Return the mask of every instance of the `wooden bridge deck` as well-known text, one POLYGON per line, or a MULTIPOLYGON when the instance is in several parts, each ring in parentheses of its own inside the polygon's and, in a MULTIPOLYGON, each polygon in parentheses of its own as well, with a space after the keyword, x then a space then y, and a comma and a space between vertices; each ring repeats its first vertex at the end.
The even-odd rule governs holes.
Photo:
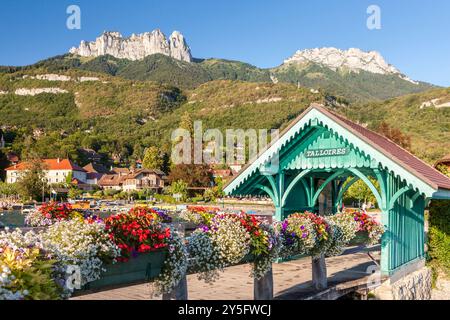
MULTIPOLYGON (((286 300, 315 299, 334 299, 348 292, 365 287, 367 283, 368 271, 377 264, 366 254, 368 249, 354 248, 349 248, 344 255, 326 259, 328 274, 329 289, 318 292, 311 287, 311 258, 307 257, 292 261, 273 264, 273 270, 275 299, 286 300)), ((220 278, 212 286, 197 279, 196 275, 187 275, 189 300, 253 300, 253 280, 250 276, 250 265, 240 265, 227 268, 220 278)), ((138 300, 161 299, 157 297, 151 297, 151 285, 146 284, 131 286, 71 298, 75 300, 138 300)), ((374 247, 370 249, 373 257, 379 262, 379 247, 374 247)))

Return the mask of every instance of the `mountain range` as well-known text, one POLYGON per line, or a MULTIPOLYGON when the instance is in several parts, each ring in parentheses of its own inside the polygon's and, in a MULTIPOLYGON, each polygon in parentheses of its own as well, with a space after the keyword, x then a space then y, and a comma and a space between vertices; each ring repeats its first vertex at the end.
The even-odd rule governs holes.
POLYGON ((321 48, 298 51, 275 68, 263 69, 243 62, 220 59, 205 59, 193 58, 187 42, 181 33, 175 32, 168 38, 158 30, 151 32, 125 38, 118 33, 107 32, 92 42, 84 41, 65 55, 53 57, 25 67, 6 66, 0 68, 0 126, 6 134, 7 148, 25 157, 30 150, 44 157, 70 157, 84 165, 78 147, 90 148, 119 162, 142 158, 143 149, 154 144, 166 151, 170 150, 170 131, 177 127, 183 114, 189 113, 193 119, 203 120, 205 127, 222 128, 282 128, 313 102, 319 102, 375 130, 382 121, 411 136, 413 152, 431 163, 448 152, 450 148, 450 107, 450 91, 422 82, 412 80, 390 64, 377 52, 367 52, 357 49, 341 50, 333 48, 321 48))
POLYGON ((321 89, 351 102, 365 102, 375 100, 382 100, 406 94, 420 92, 434 88, 436 86, 410 79, 393 66, 387 63, 381 55, 375 51, 367 52, 357 49, 341 50, 334 48, 318 48, 299 51, 276 67, 264 69, 242 62, 214 58, 206 59, 192 58, 191 51, 183 35, 175 30, 168 39, 159 29, 150 32, 125 38, 118 32, 105 32, 93 42, 82 41, 79 47, 72 47, 67 54, 42 61, 25 69, 43 67, 52 72, 58 72, 70 69, 77 69, 104 73, 131 80, 154 81, 173 85, 185 89, 193 89, 201 84, 214 80, 238 80, 255 82, 290 83, 316 90, 321 89))

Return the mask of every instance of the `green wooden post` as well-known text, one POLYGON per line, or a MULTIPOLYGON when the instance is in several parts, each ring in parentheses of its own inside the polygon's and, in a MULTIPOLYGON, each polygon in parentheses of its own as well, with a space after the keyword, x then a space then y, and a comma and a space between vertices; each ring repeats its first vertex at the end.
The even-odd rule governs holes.
POLYGON ((275 207, 275 214, 274 216, 275 220, 280 221, 282 221, 284 218, 284 208, 280 206, 276 206, 278 207, 275 207))

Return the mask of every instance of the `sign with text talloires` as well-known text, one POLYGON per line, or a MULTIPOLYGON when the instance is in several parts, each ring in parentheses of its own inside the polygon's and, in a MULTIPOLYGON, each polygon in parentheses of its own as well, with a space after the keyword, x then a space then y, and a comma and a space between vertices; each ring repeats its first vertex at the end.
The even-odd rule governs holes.
POLYGON ((326 149, 322 149, 310 150, 305 151, 305 157, 308 158, 328 157, 329 156, 342 156, 346 155, 350 152, 349 148, 330 148, 326 149))

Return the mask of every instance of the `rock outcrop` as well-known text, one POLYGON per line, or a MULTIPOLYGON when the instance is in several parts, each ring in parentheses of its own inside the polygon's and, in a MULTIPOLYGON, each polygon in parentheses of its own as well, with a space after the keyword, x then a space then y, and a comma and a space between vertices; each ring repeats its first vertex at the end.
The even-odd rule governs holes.
POLYGON ((70 49, 70 53, 88 57, 95 57, 108 54, 117 58, 133 60, 141 60, 150 55, 160 53, 185 62, 191 62, 192 58, 190 50, 183 35, 179 31, 174 31, 171 35, 168 40, 164 34, 158 29, 151 32, 147 32, 139 35, 134 34, 128 38, 124 38, 119 32, 105 32, 93 42, 82 41, 78 48, 74 47, 70 49))
POLYGON ((58 88, 20 88, 15 90, 15 95, 26 96, 33 96, 44 93, 57 94, 68 93, 68 91, 64 89, 58 88))
POLYGON ((317 48, 298 51, 290 58, 284 61, 284 65, 295 63, 299 64, 312 62, 329 68, 335 71, 344 68, 352 72, 358 72, 362 70, 373 73, 389 75, 390 74, 396 75, 405 80, 415 83, 415 82, 404 75, 395 67, 387 63, 383 57, 376 51, 365 52, 356 48, 352 48, 348 50, 342 50, 333 47, 329 48, 317 48))

